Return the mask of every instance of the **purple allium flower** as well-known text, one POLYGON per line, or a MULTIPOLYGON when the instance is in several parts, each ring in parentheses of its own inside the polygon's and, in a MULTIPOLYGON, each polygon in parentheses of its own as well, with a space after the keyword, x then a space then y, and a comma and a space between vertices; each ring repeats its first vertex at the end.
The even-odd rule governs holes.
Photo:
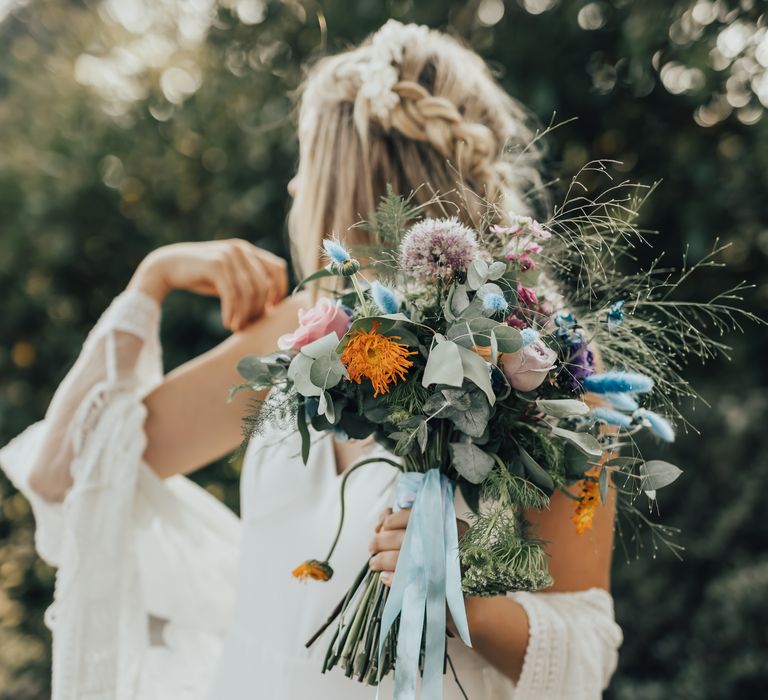
POLYGON ((400 264, 405 271, 415 274, 425 279, 450 279, 458 273, 465 273, 470 263, 480 255, 475 232, 462 224, 456 218, 438 219, 428 218, 415 224, 406 233, 400 245, 400 264))

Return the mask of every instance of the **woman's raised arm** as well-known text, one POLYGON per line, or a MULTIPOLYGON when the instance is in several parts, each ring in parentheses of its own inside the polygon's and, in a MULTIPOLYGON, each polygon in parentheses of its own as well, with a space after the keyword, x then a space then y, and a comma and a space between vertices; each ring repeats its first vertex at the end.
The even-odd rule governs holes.
POLYGON ((94 426, 99 425, 102 416, 121 402, 145 403, 146 460, 160 476, 192 471, 236 447, 244 398, 228 404, 228 387, 238 381, 236 365, 240 356, 253 352, 267 352, 275 347, 277 337, 294 327, 300 296, 278 303, 288 291, 285 261, 244 241, 232 240, 203 243, 176 244, 153 251, 139 267, 126 291, 115 300, 91 332, 78 359, 53 397, 40 434, 40 442, 28 477, 30 487, 49 501, 61 501, 72 483, 72 469, 94 426), (175 287, 221 298, 223 324, 235 333, 217 347, 162 378, 158 340, 160 306, 166 294, 175 287))

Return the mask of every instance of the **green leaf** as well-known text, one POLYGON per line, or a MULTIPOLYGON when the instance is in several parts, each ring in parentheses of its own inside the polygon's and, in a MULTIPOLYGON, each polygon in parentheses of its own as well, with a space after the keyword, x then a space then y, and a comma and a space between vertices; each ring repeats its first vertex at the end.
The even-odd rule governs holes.
POLYGON ((494 405, 496 398, 491 384, 489 367, 485 360, 476 353, 469 349, 458 346, 460 354, 464 377, 473 383, 484 392, 490 405, 494 405))
POLYGON ((598 481, 601 501, 603 504, 606 503, 608 490, 609 481, 608 476, 608 469, 602 468, 599 474, 598 481))
POLYGON ((312 359, 316 359, 332 350, 335 351, 339 343, 339 339, 335 332, 331 332, 326 335, 304 346, 300 350, 300 354, 312 359))
POLYGON ((416 438, 422 453, 426 451, 428 436, 428 431, 427 424, 426 420, 421 420, 418 425, 416 432, 416 438))
POLYGON ((501 278, 505 273, 507 269, 507 263, 500 261, 494 261, 490 266, 488 270, 487 277, 490 280, 496 280, 501 278))
POLYGON ((300 289, 310 282, 327 277, 332 276, 337 276, 337 273, 332 272, 328 267, 324 267, 301 280, 298 284, 296 288, 298 290, 300 289))
POLYGON ((493 458, 471 442, 458 442, 449 444, 452 458, 452 464, 456 471, 468 481, 474 484, 479 484, 484 480, 493 467, 494 463, 493 458))
POLYGON ((639 471, 641 478, 641 487, 644 492, 654 492, 672 483, 682 474, 682 470, 678 467, 670 463, 660 460, 651 460, 641 465, 639 471))
POLYGON ((288 369, 287 375, 288 379, 292 382, 295 390, 304 397, 319 396, 322 389, 311 382, 310 375, 311 366, 315 360, 299 352, 293 359, 288 369))
POLYGON ((472 290, 476 290, 487 281, 488 277, 489 267, 485 261, 481 260, 474 260, 469 266, 467 273, 467 286, 472 290))
POLYGON ((451 419, 457 429, 468 436, 475 438, 481 437, 484 433, 488 424, 491 409, 484 395, 476 390, 467 393, 469 400, 468 405, 464 408, 458 409, 453 405, 444 415, 451 419))
POLYGON ((460 387, 463 383, 464 373, 462 361, 459 351, 459 346, 450 341, 446 340, 433 347, 429 354, 422 378, 423 386, 428 387, 433 384, 442 384, 450 386, 460 387))
POLYGON ((251 385, 255 387, 262 388, 271 387, 273 375, 268 365, 264 363, 261 357, 257 355, 249 355, 241 359, 237 365, 237 370, 242 377, 251 385))
POLYGON ((520 456, 528 477, 534 484, 543 490, 548 494, 552 493, 554 489, 554 482, 552 478, 544 468, 540 466, 526 450, 520 447, 520 456))
POLYGON ((566 440, 572 444, 588 456, 596 458, 602 456, 603 449, 597 439, 593 436, 587 433, 580 432, 576 432, 553 426, 552 431, 553 434, 566 440))
POLYGON ((332 388, 338 384, 344 376, 348 376, 347 371, 336 353, 334 348, 313 360, 310 370, 309 379, 316 386, 326 389, 332 388))
POLYGON ((546 414, 557 418, 563 418, 571 416, 577 416, 589 414, 589 406, 581 401, 573 399, 540 399, 536 401, 537 406, 546 414))
POLYGON ((496 339, 499 352, 506 353, 512 353, 517 351, 522 348, 523 344, 522 336, 519 330, 505 324, 499 324, 492 330, 496 339))
POLYGON ((335 409, 331 395, 326 391, 322 391, 319 398, 318 415, 325 416, 330 423, 335 423, 335 409))
POLYGON ((469 306, 470 302, 465 285, 461 284, 453 288, 453 292, 450 298, 450 303, 449 305, 451 313, 457 316, 461 314, 469 306))
POLYGON ((297 410, 297 426, 301 439, 301 455, 304 465, 307 465, 311 442, 306 419, 305 402, 302 398, 299 402, 297 410))
POLYGON ((566 443, 564 453, 566 477, 571 480, 577 480, 582 478, 584 474, 590 466, 590 457, 570 443, 566 443))

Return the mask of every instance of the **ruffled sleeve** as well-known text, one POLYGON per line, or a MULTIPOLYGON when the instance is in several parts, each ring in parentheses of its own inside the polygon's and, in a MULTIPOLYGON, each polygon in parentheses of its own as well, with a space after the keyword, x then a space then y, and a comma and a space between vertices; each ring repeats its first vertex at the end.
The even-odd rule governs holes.
POLYGON ((529 624, 529 641, 521 675, 514 692, 514 700, 591 700, 600 698, 616 668, 618 660, 618 651, 623 639, 622 631, 614 619, 613 600, 610 593, 602 589, 593 588, 585 591, 548 593, 544 592, 532 593, 520 592, 509 595, 525 609, 529 624))
POLYGON ((56 392, 45 417, 0 450, 0 466, 31 503, 36 523, 36 543, 40 556, 58 568, 54 597, 45 618, 53 637, 53 700, 132 700, 164 697, 198 699, 204 690, 204 679, 216 657, 214 652, 231 613, 239 540, 238 518, 214 498, 182 476, 161 481, 142 459, 146 444, 144 429, 146 410, 143 399, 162 379, 161 354, 158 336, 160 309, 153 299, 136 290, 128 290, 115 299, 88 336, 79 357, 56 392), (161 679, 164 693, 157 694, 161 679))

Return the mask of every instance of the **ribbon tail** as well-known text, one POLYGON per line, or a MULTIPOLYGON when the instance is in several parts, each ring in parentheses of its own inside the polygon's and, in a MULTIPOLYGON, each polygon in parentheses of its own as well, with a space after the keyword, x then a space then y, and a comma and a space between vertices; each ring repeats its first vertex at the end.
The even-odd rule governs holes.
POLYGON ((445 576, 446 586, 445 593, 447 604, 451 614, 454 625, 460 637, 466 646, 472 647, 468 626, 465 603, 461 586, 462 579, 460 565, 458 537, 458 533, 454 503, 454 494, 455 484, 446 478, 443 489, 444 497, 444 506, 445 558, 445 576))

